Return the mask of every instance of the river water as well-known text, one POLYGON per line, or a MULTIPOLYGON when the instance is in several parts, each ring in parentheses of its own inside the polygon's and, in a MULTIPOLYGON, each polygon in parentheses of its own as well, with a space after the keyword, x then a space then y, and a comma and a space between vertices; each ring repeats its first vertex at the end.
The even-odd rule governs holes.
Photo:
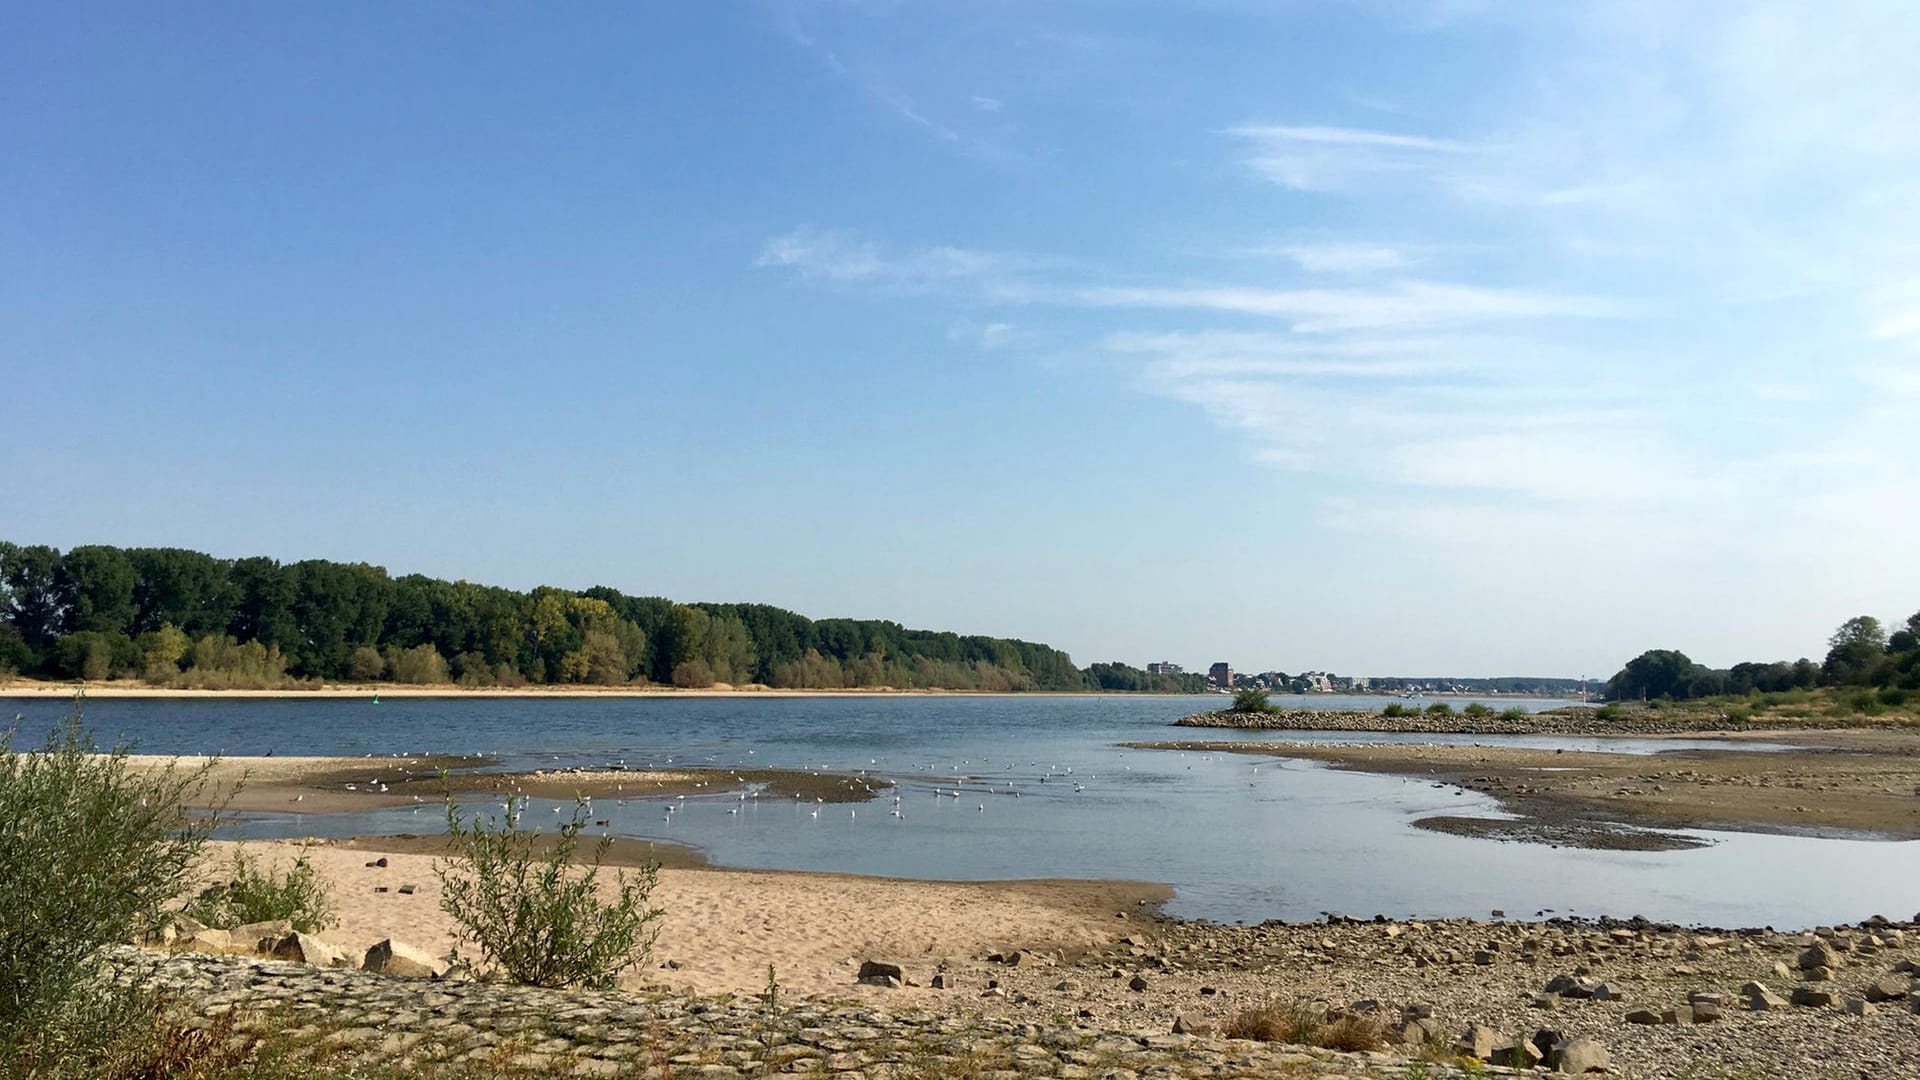
MULTIPOLYGON (((899 783, 899 816, 891 796, 851 807, 721 795, 693 797, 670 820, 661 798, 594 804, 614 834, 690 843, 720 865, 962 880, 1050 877, 1143 879, 1175 886, 1170 914, 1229 922, 1312 918, 1324 912, 1409 917, 1564 914, 1633 916, 1712 926, 1800 927, 1883 914, 1904 919, 1920 906, 1920 843, 1708 832, 1709 847, 1667 852, 1599 852, 1449 836, 1411 827, 1424 815, 1498 813, 1492 799, 1415 779, 1333 771, 1316 764, 1238 755, 1122 750, 1116 743, 1181 737, 1482 743, 1651 753, 1717 744, 1711 741, 1170 730, 1175 718, 1219 705, 1221 699, 1147 696, 826 698, 486 698, 98 700, 85 704, 85 723, 103 743, 124 738, 140 752, 309 755, 485 753, 512 767, 643 765, 784 767, 872 773, 899 783)), ((333 815, 255 815, 240 826, 247 836, 289 836, 438 831, 439 810, 429 805, 333 815)), ((0 699, 29 745, 68 711, 62 701, 0 699)), ((1378 709, 1380 698, 1276 698, 1285 707, 1378 709)), ((1501 700, 1496 707, 1546 708, 1563 703, 1501 700)), ((555 817, 537 800, 529 820, 555 817)))

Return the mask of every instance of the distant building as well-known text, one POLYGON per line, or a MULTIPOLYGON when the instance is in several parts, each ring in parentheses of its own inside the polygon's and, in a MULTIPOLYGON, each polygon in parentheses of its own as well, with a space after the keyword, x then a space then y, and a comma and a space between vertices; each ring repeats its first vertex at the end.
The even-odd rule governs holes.
POLYGON ((1169 662, 1162 661, 1160 662, 1150 662, 1146 669, 1149 674, 1162 675, 1178 675, 1184 673, 1181 665, 1169 662))
POLYGON ((1229 663, 1225 662, 1216 662, 1210 666, 1207 678, 1210 684, 1225 689, 1230 689, 1233 685, 1234 673, 1229 663))
POLYGON ((1355 676, 1351 678, 1350 683, 1351 689, 1355 691, 1365 691, 1370 689, 1370 677, 1355 676))

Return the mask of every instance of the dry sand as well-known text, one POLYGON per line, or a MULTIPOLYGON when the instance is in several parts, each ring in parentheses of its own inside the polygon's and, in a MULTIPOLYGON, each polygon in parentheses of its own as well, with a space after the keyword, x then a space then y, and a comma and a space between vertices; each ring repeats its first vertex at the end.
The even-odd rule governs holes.
MULTIPOLYGON (((662 868, 652 902, 664 911, 652 964, 643 974, 645 982, 708 993, 756 993, 764 987, 771 964, 783 989, 794 993, 863 996, 892 1003, 939 994, 920 987, 893 991, 854 985, 858 966, 865 959, 892 959, 926 971, 945 959, 961 964, 989 952, 1017 949, 1062 950, 1070 955, 1108 947, 1137 923, 1115 917, 1148 913, 1172 895, 1166 887, 1122 882, 1042 881, 947 883, 827 874, 662 868)), ((236 847, 283 868, 304 853, 328 883, 341 923, 321 935, 357 952, 389 936, 440 954, 455 945, 455 925, 441 910, 434 856, 415 852, 386 854, 387 867, 374 866, 378 838, 346 847, 324 842, 220 842, 210 845, 205 872, 214 877, 236 847)))

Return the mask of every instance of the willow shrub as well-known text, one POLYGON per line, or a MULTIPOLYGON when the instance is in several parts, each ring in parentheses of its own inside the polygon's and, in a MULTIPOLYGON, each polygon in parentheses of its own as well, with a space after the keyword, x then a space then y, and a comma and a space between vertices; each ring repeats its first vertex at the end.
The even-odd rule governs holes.
POLYGON ((579 801, 551 845, 542 831, 523 827, 517 801, 510 799, 499 821, 478 813, 467 823, 450 801, 446 812, 453 857, 434 868, 442 886, 442 906, 481 952, 481 960, 520 984, 544 987, 610 987, 627 971, 643 964, 655 941, 662 910, 648 907, 657 879, 657 864, 649 863, 632 872, 616 871, 611 896, 602 897, 601 872, 611 841, 604 836, 595 847, 591 864, 576 865, 580 833, 590 817, 587 803, 579 801))
POLYGON ((7 893, 0 905, 0 1075, 71 1076, 108 1075, 107 1063, 125 1052, 129 1017, 152 1016, 152 1003, 115 980, 109 946, 125 943, 158 924, 163 905, 183 892, 192 864, 213 827, 214 818, 185 818, 181 808, 206 789, 206 769, 141 772, 132 768, 122 747, 102 754, 82 728, 79 704, 39 751, 19 751, 14 728, 0 733, 0 879, 7 893))
POLYGON ((330 892, 309 860, 303 854, 282 874, 236 850, 228 869, 228 880, 206 889, 186 906, 185 914, 209 926, 229 929, 251 923, 286 920, 300 933, 316 933, 336 924, 330 892))

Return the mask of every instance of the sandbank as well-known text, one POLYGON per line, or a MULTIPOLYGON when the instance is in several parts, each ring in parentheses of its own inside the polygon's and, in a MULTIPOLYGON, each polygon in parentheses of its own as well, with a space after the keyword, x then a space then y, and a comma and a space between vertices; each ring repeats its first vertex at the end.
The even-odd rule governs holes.
MULTIPOLYGON (((1172 895, 1165 886, 1129 882, 1045 880, 961 883, 905 880, 825 873, 667 867, 661 868, 651 904, 665 911, 650 964, 635 981, 704 993, 756 993, 765 986, 770 964, 784 990, 799 994, 834 993, 902 1004, 941 993, 917 986, 893 991, 854 985, 859 965, 864 959, 887 958, 928 970, 944 960, 962 964, 989 952, 1025 949, 1074 955, 1106 948, 1172 895)), ((203 874, 215 878, 236 848, 283 868, 303 854, 327 882, 340 921, 323 936, 358 953, 389 936, 442 955, 456 944, 456 924, 440 909, 440 884, 434 873, 436 858, 411 844, 366 837, 349 845, 322 841, 215 842, 206 850, 203 874)))
MULTIPOLYGON (((1415 822, 1420 827, 1459 834, 1597 848, 1654 849, 1699 846, 1700 842, 1668 830, 1696 828, 1765 832, 1844 835, 1877 839, 1920 840, 1920 735, 1892 732, 1777 733, 1778 740, 1800 744, 1789 750, 1676 750, 1653 754, 1582 752, 1508 746, 1190 741, 1131 743, 1136 748, 1232 753, 1319 761, 1339 769, 1417 777, 1494 796, 1512 818, 1434 817, 1415 822)), ((1746 733, 1750 739, 1767 740, 1776 733, 1746 733)))

